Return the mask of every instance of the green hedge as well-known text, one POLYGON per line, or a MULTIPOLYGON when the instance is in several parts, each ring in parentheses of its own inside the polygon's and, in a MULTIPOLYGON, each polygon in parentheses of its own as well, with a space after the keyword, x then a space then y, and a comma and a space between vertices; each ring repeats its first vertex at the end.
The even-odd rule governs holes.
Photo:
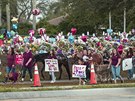
POLYGON ((18 30, 17 30, 20 35, 28 35, 28 32, 31 28, 32 30, 32 24, 26 23, 19 23, 18 26, 18 30))

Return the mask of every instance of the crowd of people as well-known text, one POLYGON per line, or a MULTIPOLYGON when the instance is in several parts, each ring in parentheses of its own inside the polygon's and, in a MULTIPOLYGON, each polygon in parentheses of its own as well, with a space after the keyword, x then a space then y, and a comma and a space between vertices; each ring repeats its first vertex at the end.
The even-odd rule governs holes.
MULTIPOLYGON (((121 75, 121 69, 122 65, 121 64, 123 59, 130 58, 132 58, 132 62, 133 66, 132 69, 128 70, 127 78, 130 80, 133 78, 133 74, 135 73, 135 50, 134 45, 127 46, 132 42, 129 40, 122 42, 124 41, 120 39, 119 41, 115 40, 109 40, 102 37, 103 42, 101 42, 100 38, 95 36, 91 37, 93 38, 88 37, 84 37, 85 39, 83 40, 82 38, 83 46, 81 43, 77 42, 71 43, 70 42, 67 44, 70 44, 67 51, 63 50, 62 50, 64 46, 60 46, 60 45, 56 48, 50 49, 48 52, 45 48, 47 47, 41 48, 42 49, 36 51, 36 54, 40 54, 49 52, 50 54, 48 58, 49 59, 57 59, 56 53, 57 54, 63 54, 67 56, 68 58, 72 58, 74 59, 74 63, 80 65, 86 65, 86 79, 83 80, 83 82, 90 80, 90 71, 91 61, 92 61, 96 62, 94 63, 99 65, 103 64, 107 64, 108 65, 108 69, 111 69, 112 74, 112 78, 114 81, 114 83, 117 83, 117 78, 119 78, 123 84, 124 80, 123 77, 121 75), (89 40, 92 40, 90 43, 89 40), (82 46, 81 50, 80 47, 80 46, 82 46), (94 54, 98 54, 97 56, 94 54), (95 40, 99 39, 98 40, 98 41, 95 40)), ((6 83, 8 80, 9 79, 13 81, 14 84, 17 81, 20 74, 20 72, 17 72, 16 69, 16 54, 21 54, 17 52, 18 47, 16 47, 16 45, 11 44, 13 45, 9 45, 8 51, 7 54, 7 63, 5 79, 4 79, 3 83, 6 83)), ((33 79, 32 72, 33 66, 33 62, 32 60, 34 55, 30 47, 30 43, 29 45, 28 43, 24 45, 24 51, 22 52, 22 56, 23 58, 21 66, 23 67, 22 70, 22 77, 21 81, 24 81, 25 79, 26 71, 28 71, 30 77, 30 81, 34 80, 33 79)), ((52 78, 51 83, 54 83, 56 80, 55 73, 52 71, 49 72, 49 73, 51 77, 52 78)), ((66 42, 63 38, 62 41, 64 40, 64 44, 66 44, 67 40, 66 42)), ((60 38, 57 42, 58 43, 60 42, 60 38)), ((52 47, 54 43, 51 43, 52 47)))

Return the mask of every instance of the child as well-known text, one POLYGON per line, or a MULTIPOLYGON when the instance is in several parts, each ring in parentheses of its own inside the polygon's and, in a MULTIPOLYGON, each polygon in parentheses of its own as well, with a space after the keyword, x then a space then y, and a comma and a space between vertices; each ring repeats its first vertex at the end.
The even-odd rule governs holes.
MULTIPOLYGON (((50 71, 49 74, 51 75, 52 81, 49 83, 53 83, 57 80, 56 79, 54 72, 54 69, 51 65, 50 67, 50 71)), ((55 53, 54 49, 53 51, 52 49, 49 54, 48 59, 57 59, 55 53)))
MULTIPOLYGON (((79 58, 78 61, 78 65, 85 65, 85 64, 82 58, 79 58)), ((81 78, 81 84, 82 82, 84 86, 85 84, 86 83, 84 79, 81 78)))
POLYGON ((11 72, 9 75, 9 80, 14 82, 13 83, 13 84, 16 83, 20 74, 20 73, 15 72, 11 72))

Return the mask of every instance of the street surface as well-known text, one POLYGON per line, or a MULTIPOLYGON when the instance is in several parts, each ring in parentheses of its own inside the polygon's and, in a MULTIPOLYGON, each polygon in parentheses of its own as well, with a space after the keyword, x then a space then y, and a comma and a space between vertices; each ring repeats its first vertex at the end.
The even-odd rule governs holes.
POLYGON ((66 90, 50 91, 40 91, 24 92, 14 92, 4 93, 0 93, 0 97, 1 101, 135 101, 135 88, 104 88, 100 89, 88 89, 72 90, 66 90))

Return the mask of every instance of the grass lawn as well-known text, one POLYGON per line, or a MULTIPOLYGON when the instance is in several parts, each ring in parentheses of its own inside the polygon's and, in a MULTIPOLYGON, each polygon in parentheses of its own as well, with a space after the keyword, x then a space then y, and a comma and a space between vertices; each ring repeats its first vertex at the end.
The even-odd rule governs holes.
POLYGON ((86 89, 101 88, 116 88, 131 87, 135 87, 135 83, 130 83, 132 82, 128 83, 124 83, 112 84, 102 84, 90 85, 89 83, 85 85, 78 85, 78 82, 76 81, 72 82, 57 82, 53 84, 49 83, 50 82, 46 83, 42 83, 42 86, 40 87, 33 87, 33 83, 25 84, 21 83, 23 84, 19 83, 15 84, 14 85, 10 83, 6 84, 7 85, 0 84, 0 92, 16 92, 20 91, 18 92, 23 91, 39 91, 54 90, 62 90, 77 89, 86 89))

